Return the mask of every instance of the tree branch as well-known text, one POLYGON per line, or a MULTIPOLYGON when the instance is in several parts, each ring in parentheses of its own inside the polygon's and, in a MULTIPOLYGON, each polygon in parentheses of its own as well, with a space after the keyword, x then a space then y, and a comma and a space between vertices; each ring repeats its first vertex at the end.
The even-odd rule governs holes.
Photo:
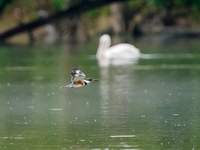
POLYGON ((29 23, 25 24, 21 24, 21 25, 7 31, 1 34, 0 35, 0 40, 3 41, 8 38, 19 33, 27 31, 29 32, 38 27, 44 25, 62 18, 74 15, 81 12, 90 10, 114 2, 125 1, 123 0, 95 0, 97 1, 87 2, 83 2, 69 8, 69 9, 62 11, 59 12, 53 15, 46 18, 40 19, 38 19, 29 23))

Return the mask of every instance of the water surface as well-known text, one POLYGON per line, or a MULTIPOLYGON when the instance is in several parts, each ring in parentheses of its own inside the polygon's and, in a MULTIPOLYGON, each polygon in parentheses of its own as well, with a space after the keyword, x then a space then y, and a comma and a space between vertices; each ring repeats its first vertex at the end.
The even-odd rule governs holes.
POLYGON ((30 47, 14 46, 0 46, 0 117, 1 121, 0 126, 0 149, 9 149, 54 150, 75 149, 85 150, 89 149, 96 150, 112 149, 139 150, 155 150, 159 149, 174 150, 194 150, 200 148, 199 139, 200 141, 200 113, 199 109, 200 101, 199 83, 200 79, 200 45, 198 40, 182 40, 178 41, 151 42, 137 41, 134 44, 145 54, 151 54, 138 60, 136 64, 120 66, 99 67, 97 61, 90 56, 95 55, 98 42, 76 43, 75 45, 61 44, 49 47, 37 46, 30 47), (95 82, 83 88, 73 89, 61 89, 60 87, 66 84, 70 83, 70 71, 73 66, 77 67, 85 73, 88 77, 97 78, 100 82, 95 82))

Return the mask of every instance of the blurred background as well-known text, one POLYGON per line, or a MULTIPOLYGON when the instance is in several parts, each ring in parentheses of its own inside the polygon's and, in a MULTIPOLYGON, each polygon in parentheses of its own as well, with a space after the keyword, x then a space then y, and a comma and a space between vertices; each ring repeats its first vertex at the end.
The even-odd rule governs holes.
POLYGON ((108 33, 114 35, 122 34, 132 36, 132 37, 150 35, 162 35, 176 37, 195 37, 199 36, 199 12, 200 2, 197 0, 170 0, 166 1, 154 0, 132 0, 122 1, 111 3, 114 0, 104 1, 95 1, 89 0, 85 1, 77 0, 41 0, 31 1, 21 0, 17 1, 9 0, 1 0, 0 2, 1 12, 1 18, 0 29, 1 33, 13 28, 32 22, 39 19, 45 19, 46 23, 40 25, 28 26, 9 37, 9 41, 23 44, 33 40, 41 42, 46 42, 74 40, 76 39, 81 40, 85 40, 90 37, 99 36, 104 33, 108 33), (58 14, 55 18, 51 17, 56 14, 58 14), (72 9, 72 12, 67 11, 72 9))
POLYGON ((200 150, 200 113, 199 108, 200 100, 200 43, 199 39, 200 23, 200 0, 122 0, 33 0, 0 0, 0 149, 19 150, 63 150, 67 149, 82 150, 159 150, 200 150), (112 46, 121 43, 130 43, 139 49, 142 54, 140 57, 127 61, 127 59, 107 59, 97 60, 95 56, 99 43, 99 39, 102 34, 110 34, 112 46), (81 88, 73 89, 61 89, 61 86, 69 84, 71 80, 70 72, 74 65, 89 77, 100 80, 81 88))

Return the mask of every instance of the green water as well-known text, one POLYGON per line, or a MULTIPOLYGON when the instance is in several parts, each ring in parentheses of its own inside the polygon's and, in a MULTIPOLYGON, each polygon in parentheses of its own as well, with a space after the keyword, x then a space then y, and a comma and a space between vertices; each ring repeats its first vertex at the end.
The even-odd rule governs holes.
POLYGON ((199 83, 200 79, 200 45, 198 40, 178 40, 180 41, 152 42, 137 41, 135 44, 144 54, 150 54, 151 57, 141 59, 135 64, 124 66, 119 66, 99 67, 97 61, 93 56, 96 52, 97 42, 76 43, 75 45, 61 44, 49 47, 41 46, 25 47, 27 46, 0 46, 0 149, 19 150, 56 150, 75 149, 86 150, 90 149, 95 150, 109 150, 113 149, 128 150, 193 150, 200 149, 200 87, 199 83), (70 83, 70 72, 72 66, 75 66, 84 72, 88 77, 96 78, 100 80, 90 84, 83 88, 71 89, 61 89, 60 87, 70 83))

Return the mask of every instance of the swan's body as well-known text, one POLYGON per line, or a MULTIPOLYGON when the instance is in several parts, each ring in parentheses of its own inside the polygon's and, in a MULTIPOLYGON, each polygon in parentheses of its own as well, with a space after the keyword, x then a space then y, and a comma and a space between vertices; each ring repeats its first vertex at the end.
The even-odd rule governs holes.
POLYGON ((96 56, 97 59, 102 59, 107 58, 107 59, 111 58, 115 59, 122 58, 139 58, 140 56, 140 50, 138 49, 134 46, 130 44, 124 44, 126 43, 120 44, 118 44, 114 46, 110 47, 111 43, 111 39, 109 35, 105 34, 101 36, 99 41, 99 45, 96 56))

